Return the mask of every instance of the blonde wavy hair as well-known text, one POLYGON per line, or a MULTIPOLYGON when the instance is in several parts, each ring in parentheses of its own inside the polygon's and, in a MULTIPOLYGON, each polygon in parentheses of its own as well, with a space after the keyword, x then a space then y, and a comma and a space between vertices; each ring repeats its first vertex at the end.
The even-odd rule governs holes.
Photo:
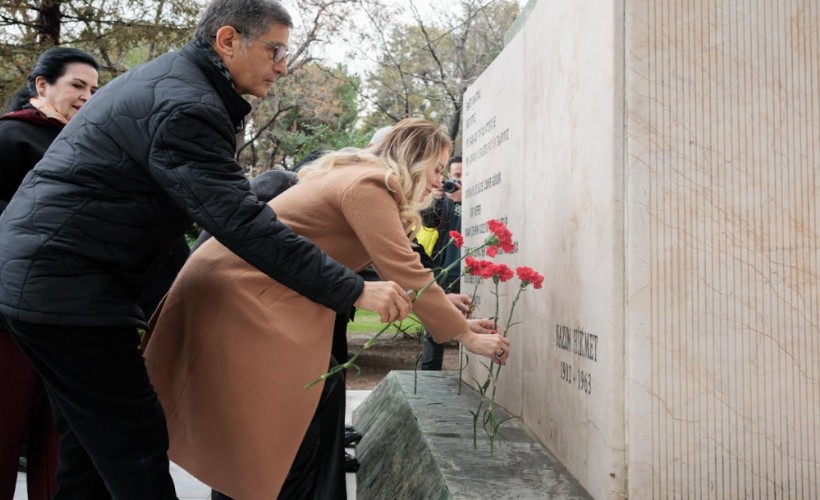
POLYGON ((385 168, 385 184, 389 187, 388 181, 392 177, 398 181, 405 201, 399 207, 401 222, 409 238, 414 237, 421 227, 420 210, 430 205, 431 195, 425 196, 427 170, 435 168, 443 151, 451 152, 452 142, 443 127, 427 120, 415 118, 409 118, 399 121, 380 143, 366 150, 350 148, 328 153, 299 170, 300 182, 321 176, 334 169, 351 165, 370 164, 378 165, 385 168))

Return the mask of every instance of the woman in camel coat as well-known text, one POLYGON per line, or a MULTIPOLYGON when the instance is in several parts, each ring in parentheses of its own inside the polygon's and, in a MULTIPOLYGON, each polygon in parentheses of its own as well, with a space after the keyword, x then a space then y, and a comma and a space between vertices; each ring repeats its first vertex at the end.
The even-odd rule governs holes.
MULTIPOLYGON (((145 352, 148 371, 168 418, 171 459, 212 488, 238 499, 276 499, 317 406, 322 384, 303 388, 328 369, 335 312, 307 299, 252 267, 212 238, 190 257, 153 320, 153 332, 145 352)), ((432 278, 410 246, 413 229, 421 226, 418 211, 440 179, 450 153, 451 141, 439 126, 423 120, 402 120, 375 150, 330 153, 300 172, 301 182, 269 203, 281 220, 346 266, 357 271, 372 263, 383 278, 394 281, 407 290, 421 290, 432 278)), ((469 350, 504 364, 509 354, 509 341, 501 336, 476 333, 439 287, 433 284, 415 302, 412 309, 439 343, 457 339, 469 350)))

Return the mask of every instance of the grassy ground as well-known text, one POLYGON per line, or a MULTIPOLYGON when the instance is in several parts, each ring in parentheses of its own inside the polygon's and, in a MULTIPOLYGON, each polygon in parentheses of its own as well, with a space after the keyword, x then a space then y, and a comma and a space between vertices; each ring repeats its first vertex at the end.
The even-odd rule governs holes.
MULTIPOLYGON (((356 334, 367 333, 375 334, 383 329, 385 324, 380 322, 378 315, 369 311, 357 310, 354 321, 348 324, 347 332, 356 334)), ((389 337, 399 333, 399 329, 406 334, 415 337, 421 329, 421 325, 413 314, 403 321, 398 329, 394 326, 390 326, 386 332, 381 337, 389 337)))

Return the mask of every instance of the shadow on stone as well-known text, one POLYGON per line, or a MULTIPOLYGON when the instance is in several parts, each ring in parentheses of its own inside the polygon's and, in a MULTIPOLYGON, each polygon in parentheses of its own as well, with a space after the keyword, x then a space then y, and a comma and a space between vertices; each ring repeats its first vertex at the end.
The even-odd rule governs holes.
MULTIPOLYGON (((392 371, 376 388, 370 396, 354 411, 353 418, 356 427, 365 436, 355 450, 362 465, 357 474, 357 499, 362 500, 387 498, 408 499, 547 499, 591 498, 550 452, 543 447, 518 419, 509 420, 502 425, 495 452, 490 454, 488 439, 481 428, 478 437, 478 449, 473 449, 472 420, 470 413, 478 404, 478 394, 465 384, 461 395, 457 395, 458 381, 456 372, 418 372, 418 394, 413 393, 413 371, 392 371)), ((509 415, 498 406, 495 414, 500 420, 509 415)))

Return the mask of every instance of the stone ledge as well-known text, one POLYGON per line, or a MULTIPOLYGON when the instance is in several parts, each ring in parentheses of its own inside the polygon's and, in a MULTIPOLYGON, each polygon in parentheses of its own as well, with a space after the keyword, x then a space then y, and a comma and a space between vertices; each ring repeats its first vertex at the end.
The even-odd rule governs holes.
MULTIPOLYGON (((495 452, 490 454, 487 436, 479 428, 478 449, 473 448, 471 411, 478 405, 478 394, 465 384, 459 397, 457 372, 418 372, 418 392, 414 394, 414 371, 392 371, 353 413, 353 420, 357 428, 364 436, 355 451, 362 465, 357 474, 357 500, 393 498, 398 499, 547 499, 592 498, 547 449, 542 446, 518 419, 505 422, 496 441, 495 452)), ((510 415, 499 407, 496 414, 500 420, 510 415)))

